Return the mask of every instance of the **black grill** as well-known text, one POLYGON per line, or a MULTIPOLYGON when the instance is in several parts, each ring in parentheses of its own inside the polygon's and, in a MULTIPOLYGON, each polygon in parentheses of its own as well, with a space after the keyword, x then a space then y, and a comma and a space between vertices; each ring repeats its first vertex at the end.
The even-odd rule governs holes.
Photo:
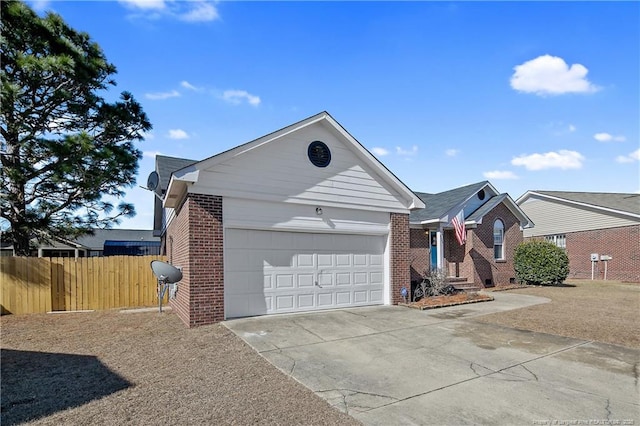
POLYGON ((314 141, 309 144, 308 150, 308 157, 312 164, 318 167, 324 167, 328 166, 331 160, 331 154, 329 149, 327 145, 320 141, 314 141))

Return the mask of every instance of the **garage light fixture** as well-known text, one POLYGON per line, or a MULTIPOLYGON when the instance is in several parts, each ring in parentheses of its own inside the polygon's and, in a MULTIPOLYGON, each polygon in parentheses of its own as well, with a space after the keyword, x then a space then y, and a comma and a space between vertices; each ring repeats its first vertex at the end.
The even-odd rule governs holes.
POLYGON ((316 209, 316 214, 320 216, 323 213, 322 208, 318 207, 316 209))

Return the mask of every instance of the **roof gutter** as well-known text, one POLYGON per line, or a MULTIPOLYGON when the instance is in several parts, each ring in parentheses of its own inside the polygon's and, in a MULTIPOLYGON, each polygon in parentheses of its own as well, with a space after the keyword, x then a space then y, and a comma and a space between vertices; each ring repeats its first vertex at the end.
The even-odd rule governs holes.
POLYGON ((199 171, 193 165, 173 173, 170 180, 163 202, 163 206, 166 208, 175 208, 184 195, 187 191, 188 186, 192 185, 198 181, 199 175, 199 171))

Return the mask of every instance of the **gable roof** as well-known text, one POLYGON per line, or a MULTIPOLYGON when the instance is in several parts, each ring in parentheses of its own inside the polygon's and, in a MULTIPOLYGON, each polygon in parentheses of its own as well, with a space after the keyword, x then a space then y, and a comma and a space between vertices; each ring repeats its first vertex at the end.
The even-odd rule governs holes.
POLYGON ((161 232, 163 224, 163 196, 167 189, 172 175, 176 171, 182 169, 197 162, 196 160, 160 155, 156 155, 155 166, 155 170, 159 178, 159 184, 155 190, 156 196, 154 200, 154 222, 153 226, 155 235, 159 236, 161 232))
POLYGON ((504 193, 493 197, 489 199, 489 200, 467 217, 465 221, 469 221, 479 223, 482 221, 483 216, 493 209, 495 207, 509 198, 508 194, 504 193))
POLYGON ((159 176, 159 181, 158 189, 161 191, 166 191, 170 181, 171 175, 176 171, 191 165, 197 162, 196 160, 160 155, 156 155, 156 171, 159 176))
POLYGON ((427 206, 423 209, 410 212, 410 223, 448 223, 451 214, 455 214, 461 209, 471 207, 467 202, 479 192, 486 189, 490 196, 480 205, 470 212, 466 211, 465 224, 481 224, 484 216, 502 202, 518 219, 522 228, 528 228, 534 226, 532 221, 507 193, 501 194, 487 180, 476 183, 435 194, 423 193, 417 193, 427 206))
POLYGON ((174 207, 186 191, 189 184, 197 183, 201 170, 209 169, 232 158, 242 155, 316 123, 322 122, 338 133, 342 140, 346 142, 358 158, 372 168, 379 177, 398 192, 406 204, 407 210, 424 208, 424 202, 415 194, 347 131, 327 112, 324 111, 266 135, 185 167, 174 172, 171 177, 164 203, 166 207, 174 207))
POLYGON ((544 191, 536 190, 534 191, 528 191, 517 200, 517 204, 521 204, 528 199, 533 196, 550 200, 561 200, 579 206, 586 206, 600 210, 625 214, 640 218, 640 194, 635 193, 613 193, 591 192, 548 191, 544 191))
POLYGON ((480 190, 489 184, 488 180, 449 190, 435 194, 418 192, 415 193, 422 199, 426 206, 425 208, 410 212, 410 222, 420 222, 438 219, 444 216, 455 207, 461 205, 480 190))

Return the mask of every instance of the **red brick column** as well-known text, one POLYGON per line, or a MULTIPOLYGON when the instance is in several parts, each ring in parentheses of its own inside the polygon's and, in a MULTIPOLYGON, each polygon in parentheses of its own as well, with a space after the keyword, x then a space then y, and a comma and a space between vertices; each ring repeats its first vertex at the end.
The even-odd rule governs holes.
POLYGON ((396 304, 403 301, 401 293, 401 288, 405 286, 410 293, 411 288, 410 253, 410 239, 409 218, 408 214, 391 213, 390 219, 391 223, 390 254, 390 273, 391 303, 396 304))
POLYGON ((222 197, 190 193, 169 226, 167 232, 167 253, 172 264, 183 267, 183 278, 179 284, 177 296, 171 303, 177 314, 187 326, 192 327, 214 323, 224 320, 224 275, 223 250, 222 197))
POLYGON ((222 197, 198 194, 190 194, 189 223, 190 309, 189 327, 214 323, 224 320, 224 275, 223 250, 222 201, 222 197))
POLYGON ((412 281, 421 281, 424 277, 425 273, 430 269, 430 244, 429 231, 425 229, 410 229, 410 259, 411 263, 410 272, 412 281))

